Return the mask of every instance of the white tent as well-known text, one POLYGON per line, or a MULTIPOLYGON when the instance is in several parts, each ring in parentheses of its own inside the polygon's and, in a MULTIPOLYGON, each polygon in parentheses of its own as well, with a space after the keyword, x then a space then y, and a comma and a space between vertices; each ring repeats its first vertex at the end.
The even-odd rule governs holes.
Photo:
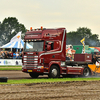
POLYGON ((24 43, 22 39, 21 41, 10 42, 2 46, 1 48, 23 48, 24 47, 24 43))

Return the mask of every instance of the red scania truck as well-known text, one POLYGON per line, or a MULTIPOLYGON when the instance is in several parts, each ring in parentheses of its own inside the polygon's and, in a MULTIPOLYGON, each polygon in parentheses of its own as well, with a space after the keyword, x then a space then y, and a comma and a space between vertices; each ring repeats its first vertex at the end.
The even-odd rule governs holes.
POLYGON ((24 51, 22 59, 22 71, 28 73, 32 78, 36 78, 40 75, 47 75, 51 78, 58 78, 61 74, 64 77, 68 75, 80 75, 87 76, 92 75, 92 71, 91 70, 88 66, 89 62, 90 64, 91 62, 92 57, 91 54, 75 54, 74 61, 72 61, 66 60, 66 30, 65 28, 47 29, 41 27, 41 29, 35 30, 37 29, 28 31, 25 33, 24 42, 25 42, 24 47, 24 51))

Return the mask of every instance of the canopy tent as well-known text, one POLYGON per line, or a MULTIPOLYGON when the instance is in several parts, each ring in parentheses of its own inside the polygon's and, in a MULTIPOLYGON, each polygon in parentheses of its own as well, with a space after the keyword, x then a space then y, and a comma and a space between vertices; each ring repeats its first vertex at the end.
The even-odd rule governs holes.
POLYGON ((88 50, 91 50, 91 52, 98 52, 100 51, 94 48, 90 48, 90 46, 88 50))
POLYGON ((24 47, 24 43, 22 39, 21 41, 10 42, 2 46, 1 48, 23 48, 24 47))
MULTIPOLYGON (((1 48, 16 48, 21 49, 19 48, 24 48, 24 44, 23 40, 20 41, 10 42, 2 46, 1 48)), ((26 43, 26 49, 33 48, 29 43, 26 43)))
POLYGON ((96 47, 94 48, 100 51, 100 47, 96 47))

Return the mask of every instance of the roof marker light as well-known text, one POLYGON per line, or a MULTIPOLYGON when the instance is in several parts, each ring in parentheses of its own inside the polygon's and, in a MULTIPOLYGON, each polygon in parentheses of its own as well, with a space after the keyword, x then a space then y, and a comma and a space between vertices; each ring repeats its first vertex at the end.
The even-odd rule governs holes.
POLYGON ((43 30, 43 26, 41 26, 41 30, 43 30))
POLYGON ((33 30, 31 26, 30 28, 31 32, 33 30))

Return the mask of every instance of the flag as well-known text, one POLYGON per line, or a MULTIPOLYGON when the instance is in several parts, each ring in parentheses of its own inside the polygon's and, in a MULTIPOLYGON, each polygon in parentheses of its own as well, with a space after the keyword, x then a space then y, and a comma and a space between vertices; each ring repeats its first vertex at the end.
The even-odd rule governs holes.
POLYGON ((12 42, 21 41, 21 32, 19 32, 9 41, 12 42))
POLYGON ((83 45, 84 47, 85 44, 85 38, 84 38, 80 41, 83 45))

